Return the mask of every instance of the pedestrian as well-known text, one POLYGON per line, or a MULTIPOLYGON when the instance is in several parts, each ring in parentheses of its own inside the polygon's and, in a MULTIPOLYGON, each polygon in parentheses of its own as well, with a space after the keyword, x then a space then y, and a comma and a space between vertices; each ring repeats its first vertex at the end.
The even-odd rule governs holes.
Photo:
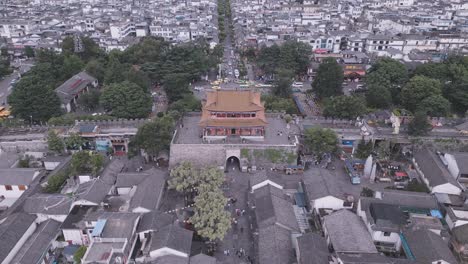
POLYGON ((227 250, 224 250, 223 253, 226 257, 227 255, 227 250))
POLYGON ((240 228, 241 233, 243 233, 243 227, 240 228))
POLYGON ((230 251, 231 250, 227 249, 227 256, 230 256, 230 251))
POLYGON ((241 215, 244 215, 245 214, 245 210, 244 208, 241 212, 241 215))

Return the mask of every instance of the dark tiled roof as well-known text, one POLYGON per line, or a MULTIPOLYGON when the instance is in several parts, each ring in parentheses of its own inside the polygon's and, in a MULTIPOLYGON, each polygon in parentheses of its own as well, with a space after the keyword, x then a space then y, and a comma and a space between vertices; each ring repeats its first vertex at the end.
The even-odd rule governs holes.
POLYGON ((49 246, 58 234, 59 232, 60 222, 53 220, 47 220, 39 225, 36 230, 26 242, 15 257, 12 263, 16 263, 20 264, 25 263, 40 263, 41 260, 44 254, 49 247, 49 246))
POLYGON ((462 244, 468 244, 468 226, 466 223, 465 225, 461 225, 453 228, 452 231, 451 231, 455 240, 462 244))
POLYGON ((292 203, 286 200, 281 190, 277 188, 270 185, 267 185, 258 189, 254 191, 255 201, 255 209, 258 227, 266 227, 272 225, 279 224, 287 228, 292 231, 298 231, 299 229, 297 221, 294 212, 293 208, 292 203))
POLYGON ((141 218, 139 224, 137 228, 137 232, 152 231, 157 231, 166 226, 170 225, 175 222, 173 221, 175 220, 173 215, 172 215, 157 211, 151 211, 153 212, 144 213, 141 218))
POLYGON ((69 196, 64 195, 50 194, 36 194, 27 198, 23 206, 23 210, 28 213, 38 214, 55 215, 68 215, 71 208, 72 200, 69 196))
POLYGON ((399 206, 381 203, 372 203, 369 208, 372 217, 377 225, 382 222, 389 224, 387 225, 401 226, 407 223, 404 215, 399 206))
POLYGON ((337 253, 378 253, 374 245, 372 238, 367 229, 364 223, 357 215, 348 210, 343 209, 343 210, 338 211, 324 217, 324 227, 327 231, 331 242, 334 248, 337 253))
POLYGON ((200 253, 200 254, 195 255, 191 257, 190 258, 190 264, 216 264, 216 258, 200 253))
POLYGON ((304 178, 303 183, 304 181, 305 188, 307 195, 310 200, 314 200, 328 196, 333 196, 337 198, 342 199, 345 192, 335 183, 333 181, 333 175, 326 169, 313 168, 304 172, 304 178))
POLYGON ((445 168, 440 159, 435 153, 426 148, 418 151, 415 151, 414 156, 416 162, 426 178, 429 180, 429 185, 433 187, 444 184, 449 183, 454 184, 452 185, 459 186, 453 176, 452 177, 446 168, 445 168))
POLYGON ((328 258, 330 255, 325 238, 323 238, 320 234, 316 233, 307 233, 297 238, 298 248, 300 256, 300 264, 329 264, 329 260, 328 258))
POLYGON ((459 169, 460 174, 468 174, 468 153, 461 153, 457 152, 459 153, 453 153, 453 155, 455 158, 457 162, 457 165, 459 169))
POLYGON ((38 172, 37 169, 23 168, 12 168, 10 169, 0 169, 0 185, 28 185, 33 181, 34 177, 38 172))
POLYGON ((77 94, 81 92, 89 85, 96 80, 96 79, 83 71, 75 75, 66 81, 61 85, 54 90, 58 96, 64 104, 69 103, 73 97, 77 94))
POLYGON ((284 186, 284 182, 281 176, 276 173, 265 170, 262 170, 252 175, 252 176, 250 180, 250 185, 253 186, 255 185, 263 182, 269 180, 281 186, 284 186))
POLYGON ((439 235, 437 235, 431 231, 424 229, 418 229, 420 230, 408 231, 404 231, 404 235, 409 245, 409 247, 417 262, 420 263, 432 263, 435 261, 443 260, 449 263, 454 264, 458 263, 452 253, 448 247, 448 243, 442 239, 439 235))
POLYGON ((153 264, 189 264, 189 258, 172 255, 166 255, 164 256, 158 257, 157 259, 153 260, 150 262, 146 262, 144 263, 153 264))
POLYGON ((0 262, 3 262, 10 252, 25 233, 29 229, 31 225, 35 224, 34 222, 37 217, 33 215, 22 213, 18 213, 9 215, 4 222, 0 224, 0 262))
POLYGON ((131 200, 130 205, 130 209, 135 209, 141 207, 150 210, 156 210, 159 205, 160 199, 164 190, 166 179, 166 173, 160 170, 154 168, 146 172, 149 174, 137 187, 136 191, 131 200))
POLYGON ((190 255, 192 240, 193 232, 180 227, 175 224, 164 227, 158 231, 152 233, 151 243, 150 247, 151 251, 160 249, 165 247, 173 249, 190 255))
POLYGON ((258 242, 259 258, 259 264, 278 264, 293 263, 294 259, 294 252, 292 247, 291 236, 291 232, 277 225, 272 225, 265 227, 260 227, 259 232, 258 242))

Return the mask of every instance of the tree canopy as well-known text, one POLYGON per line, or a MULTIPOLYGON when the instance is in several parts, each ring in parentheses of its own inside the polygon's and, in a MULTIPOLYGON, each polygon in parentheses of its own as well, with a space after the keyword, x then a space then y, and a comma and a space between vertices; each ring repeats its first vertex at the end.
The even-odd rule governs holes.
POLYGON ((338 147, 338 139, 336 134, 333 130, 329 129, 325 129, 321 127, 314 127, 305 130, 304 135, 304 146, 312 153, 320 157, 326 153, 333 153, 337 151, 338 147))
POLYGON ((152 100, 150 95, 139 86, 133 83, 126 81, 119 83, 115 83, 105 86, 103 89, 100 99, 101 104, 107 111, 111 111, 111 115, 121 118, 143 118, 148 116, 151 111, 152 105, 152 100))
POLYGON ((54 130, 50 130, 48 133, 47 141, 49 150, 58 153, 62 153, 64 150, 65 146, 64 142, 58 135, 54 130))
POLYGON ((366 108, 364 99, 360 97, 356 96, 349 96, 341 95, 343 96, 332 97, 326 100, 324 104, 323 112, 324 116, 329 117, 347 119, 355 119, 360 116, 361 116, 366 112, 366 108))
POLYGON ((398 103, 400 90, 406 82, 408 78, 408 73, 405 65, 396 60, 388 58, 382 58, 373 64, 366 77, 366 83, 369 90, 372 94, 367 98, 370 106, 375 107, 383 108, 389 105, 388 97, 388 93, 391 93, 393 103, 398 103), (373 99, 378 99, 375 103, 373 99), (380 96, 377 95, 381 92, 380 96))
POLYGON ((72 174, 77 175, 90 174, 96 176, 104 164, 104 157, 100 154, 87 151, 79 151, 72 155, 70 169, 71 167, 72 174))
POLYGON ((416 76, 411 78, 409 82, 404 86, 401 92, 401 98, 402 104, 406 109, 415 112, 420 106, 422 101, 427 98, 434 96, 441 95, 441 83, 437 80, 422 76, 416 76))
POLYGON ((319 98, 324 98, 343 94, 342 93, 342 84, 344 76, 343 75, 343 70, 336 60, 332 58, 326 58, 320 65, 318 69, 317 74, 312 84, 312 87, 314 91, 319 98))
POLYGON ((8 103, 11 105, 12 115, 28 120, 31 119, 35 121, 46 121, 53 117, 61 114, 60 101, 55 92, 48 82, 34 75, 27 75, 22 78, 21 81, 17 83, 8 98, 8 103))
POLYGON ((299 112, 298 111, 294 102, 293 99, 289 98, 284 98, 272 95, 262 95, 262 101, 263 101, 265 105, 265 109, 269 111, 284 112, 288 114, 296 114, 299 112))
POLYGON ((173 134, 174 125, 174 121, 171 116, 167 115, 162 116, 164 117, 159 117, 150 122, 146 123, 139 128, 136 135, 132 140, 133 147, 138 149, 142 149, 150 155, 154 156, 158 155, 162 151, 169 150, 170 144, 173 134))
POLYGON ((292 92, 292 88, 291 86, 293 82, 292 75, 292 71, 283 69, 278 72, 278 77, 277 77, 275 85, 273 87, 272 91, 274 95, 279 97, 288 98, 291 96, 292 92))
POLYGON ((287 41, 280 46, 276 45, 269 47, 264 46, 260 50, 257 59, 257 65, 268 75, 273 75, 277 73, 279 69, 288 69, 295 75, 304 75, 307 73, 307 69, 309 65, 309 60, 312 50, 309 44, 295 41, 287 41))
POLYGON ((414 136, 423 136, 428 134, 432 128, 428 120, 427 114, 423 111, 417 111, 414 115, 414 116, 413 120, 409 123, 408 127, 408 131, 409 135, 414 136))
POLYGON ((231 215, 224 209, 228 200, 218 188, 213 190, 200 193, 195 199, 194 211, 195 213, 190 219, 199 235, 211 241, 222 240, 231 226, 231 215))

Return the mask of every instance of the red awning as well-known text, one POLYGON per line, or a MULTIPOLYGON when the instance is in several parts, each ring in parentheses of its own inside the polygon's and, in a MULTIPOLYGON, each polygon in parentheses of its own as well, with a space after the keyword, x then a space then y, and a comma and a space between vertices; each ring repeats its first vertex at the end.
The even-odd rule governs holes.
POLYGON ((395 172, 395 176, 398 177, 408 177, 408 174, 406 172, 402 172, 398 171, 399 172, 395 172))

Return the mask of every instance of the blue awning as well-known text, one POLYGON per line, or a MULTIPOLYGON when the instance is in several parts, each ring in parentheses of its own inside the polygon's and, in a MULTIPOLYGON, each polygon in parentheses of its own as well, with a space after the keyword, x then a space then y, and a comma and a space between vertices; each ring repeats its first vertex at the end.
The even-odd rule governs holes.
POLYGON ((97 221, 96 225, 93 230, 92 232, 92 236, 95 237, 97 237, 101 235, 105 226, 106 222, 106 219, 101 219, 97 221))
POLYGON ((438 210, 430 210, 431 216, 438 218, 438 219, 442 219, 443 217, 440 211, 438 210))

